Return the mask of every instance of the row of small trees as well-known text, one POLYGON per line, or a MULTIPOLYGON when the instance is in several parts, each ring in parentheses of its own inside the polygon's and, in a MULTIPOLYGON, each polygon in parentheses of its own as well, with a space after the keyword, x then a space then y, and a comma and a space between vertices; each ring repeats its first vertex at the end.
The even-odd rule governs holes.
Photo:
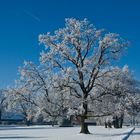
POLYGON ((45 50, 41 52, 39 60, 40 60, 40 64, 36 65, 32 62, 24 62, 23 66, 19 68, 19 72, 20 76, 16 83, 15 87, 7 90, 10 95, 11 106, 24 114, 26 119, 30 119, 37 114, 42 113, 54 121, 61 118, 65 118, 72 115, 80 117, 81 127, 81 133, 90 134, 86 120, 90 117, 99 117, 113 115, 122 116, 122 122, 124 114, 138 114, 140 102, 139 97, 139 87, 138 83, 128 69, 128 66, 124 66, 123 69, 113 66, 115 63, 125 51, 129 43, 123 39, 118 34, 110 33, 106 33, 105 30, 98 30, 85 19, 81 21, 71 18, 65 20, 65 27, 55 31, 53 35, 50 33, 39 35, 39 42, 45 46, 45 50))

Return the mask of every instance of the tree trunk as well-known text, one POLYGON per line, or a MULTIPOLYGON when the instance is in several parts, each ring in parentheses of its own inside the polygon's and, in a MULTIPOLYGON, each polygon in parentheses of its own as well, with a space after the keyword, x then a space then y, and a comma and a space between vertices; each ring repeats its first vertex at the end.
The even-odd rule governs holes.
POLYGON ((1 122, 2 116, 2 111, 0 109, 0 124, 2 124, 2 120, 1 122))
POLYGON ((27 126, 30 126, 30 120, 29 119, 25 117, 25 122, 27 126))
MULTIPOLYGON (((89 130, 88 129, 88 125, 89 124, 85 123, 85 119, 87 119, 88 107, 87 101, 86 101, 83 103, 84 113, 81 117, 81 129, 80 133, 89 134, 90 134, 89 130)), ((86 100, 86 97, 85 98, 86 100)))
POLYGON ((135 126, 135 116, 133 114, 132 119, 132 125, 135 126))
POLYGON ((89 134, 91 133, 89 132, 87 123, 85 123, 85 117, 83 115, 81 118, 81 129, 80 133, 89 134))
POLYGON ((122 128, 124 117, 123 113, 120 118, 120 126, 118 127, 122 128))
POLYGON ((114 128, 119 128, 119 121, 118 116, 116 116, 115 115, 114 120, 113 124, 114 122, 114 128))

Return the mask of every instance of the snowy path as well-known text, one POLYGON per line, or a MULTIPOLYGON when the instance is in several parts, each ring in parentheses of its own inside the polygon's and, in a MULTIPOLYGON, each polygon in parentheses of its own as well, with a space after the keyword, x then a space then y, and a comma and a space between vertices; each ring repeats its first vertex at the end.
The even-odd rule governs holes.
POLYGON ((128 139, 129 140, 140 140, 140 125, 139 127, 135 127, 135 129, 128 139))
POLYGON ((122 140, 128 133, 132 128, 114 129, 105 129, 104 127, 100 126, 93 126, 89 127, 90 131, 92 134, 89 135, 79 134, 80 128, 78 127, 61 128, 57 127, 51 128, 53 127, 43 126, 31 126, 29 127, 0 127, 0 140, 122 140))

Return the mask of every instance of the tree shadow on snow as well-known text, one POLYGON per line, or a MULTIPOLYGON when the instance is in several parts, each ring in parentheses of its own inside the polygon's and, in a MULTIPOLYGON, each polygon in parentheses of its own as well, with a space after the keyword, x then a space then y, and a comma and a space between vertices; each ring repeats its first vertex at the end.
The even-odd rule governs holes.
POLYGON ((96 133, 92 133, 92 135, 97 135, 102 137, 106 137, 115 136, 127 135, 129 133, 124 133, 114 134, 110 134, 112 133, 108 134, 96 133))
POLYGON ((140 132, 133 132, 132 135, 140 135, 140 132))

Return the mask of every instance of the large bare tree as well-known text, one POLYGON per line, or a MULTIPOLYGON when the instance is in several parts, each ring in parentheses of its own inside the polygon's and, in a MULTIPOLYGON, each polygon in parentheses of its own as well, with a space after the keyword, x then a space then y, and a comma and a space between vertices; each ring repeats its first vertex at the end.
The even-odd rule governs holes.
POLYGON ((88 115, 88 98, 95 94, 93 89, 96 85, 96 80, 101 77, 105 75, 109 69, 110 64, 115 60, 117 60, 125 49, 126 49, 129 43, 125 41, 117 34, 111 33, 107 33, 103 30, 98 30, 91 24, 85 19, 81 21, 71 18, 65 20, 65 27, 57 30, 52 34, 51 33, 43 34, 39 35, 39 39, 40 43, 45 45, 46 50, 41 53, 40 60, 42 64, 46 65, 47 69, 49 69, 51 73, 57 74, 59 76, 65 81, 63 86, 70 89, 71 95, 76 98, 81 106, 81 110, 79 115, 81 118, 81 133, 89 134, 87 123, 85 121, 88 115))
POLYGON ((118 34, 110 33, 106 33, 102 30, 98 30, 91 24, 85 19, 81 21, 72 18, 70 19, 66 19, 65 27, 58 30, 53 33, 55 34, 50 34, 50 33, 39 35, 39 41, 45 45, 46 51, 43 52, 42 51, 40 61, 50 68, 50 70, 66 78, 68 82, 67 86, 73 91, 72 94, 77 98, 78 98, 82 105, 83 110, 81 115, 81 133, 89 133, 87 124, 84 122, 87 118, 88 110, 88 103, 87 99, 93 93, 92 91, 97 79, 105 74, 110 63, 114 60, 118 59, 123 51, 125 50, 128 45, 128 42, 125 42, 118 34))

